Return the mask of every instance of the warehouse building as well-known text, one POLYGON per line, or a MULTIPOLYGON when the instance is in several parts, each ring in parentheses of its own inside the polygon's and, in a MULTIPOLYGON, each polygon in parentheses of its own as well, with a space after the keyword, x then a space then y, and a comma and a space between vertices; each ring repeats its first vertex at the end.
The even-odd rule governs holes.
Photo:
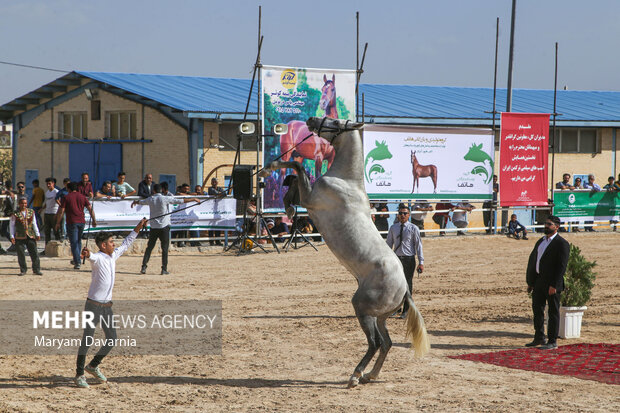
MULTIPOLYGON (((125 170, 129 182, 136 185, 146 173, 153 173, 155 180, 176 183, 202 184, 209 176, 218 176, 221 182, 230 175, 238 141, 237 127, 243 120, 250 90, 250 80, 235 79, 79 71, 70 73, 0 107, 0 121, 12 125, 13 177, 17 180, 43 179, 48 176, 78 180, 84 170, 100 181, 115 179, 118 171, 125 170)), ((609 174, 617 176, 617 130, 620 126, 620 92, 574 91, 561 90, 557 97, 557 129, 553 180, 559 181, 563 172, 574 174, 594 173, 603 184, 609 174)), ((488 128, 492 126, 493 88, 478 88, 360 84, 360 101, 363 93, 363 120, 368 123, 426 126, 463 126, 488 128)), ((514 89, 512 112, 553 113, 553 90, 514 89)), ((257 138, 249 136, 241 139, 241 164, 256 164, 257 138)), ((257 122, 256 90, 250 94, 248 120, 257 122)), ((502 112, 506 99, 506 89, 497 91, 497 112, 502 112)), ((499 135, 499 114, 495 121, 499 135)))

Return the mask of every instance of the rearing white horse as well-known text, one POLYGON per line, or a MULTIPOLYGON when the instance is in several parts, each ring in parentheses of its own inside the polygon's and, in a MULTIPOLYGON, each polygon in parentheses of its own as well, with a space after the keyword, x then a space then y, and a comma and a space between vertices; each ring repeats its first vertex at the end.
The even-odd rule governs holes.
POLYGON ((303 167, 297 162, 272 162, 261 172, 262 176, 269 175, 269 171, 284 168, 293 168, 297 172, 301 206, 306 208, 310 217, 319 230, 329 248, 345 267, 354 275, 358 282, 358 288, 351 300, 357 317, 368 341, 368 350, 356 367, 348 383, 349 388, 356 386, 359 382, 365 383, 377 378, 386 356, 392 345, 387 329, 386 319, 407 300, 411 309, 406 320, 407 336, 411 337, 416 356, 420 357, 427 353, 430 347, 423 319, 408 290, 401 262, 378 232, 370 216, 369 199, 365 191, 363 179, 364 171, 362 141, 359 132, 363 124, 328 118, 311 118, 306 122, 310 130, 329 140, 336 150, 335 158, 328 172, 318 179, 312 187, 303 167), (364 374, 364 370, 375 355, 378 349, 380 353, 370 373, 364 374))

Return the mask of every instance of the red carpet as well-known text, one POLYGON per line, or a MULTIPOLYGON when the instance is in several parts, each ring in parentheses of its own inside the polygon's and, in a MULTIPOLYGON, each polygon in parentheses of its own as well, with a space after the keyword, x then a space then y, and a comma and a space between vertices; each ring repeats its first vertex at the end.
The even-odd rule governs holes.
POLYGON ((535 348, 527 348, 487 353, 473 353, 454 356, 448 356, 451 358, 475 361, 511 368, 533 371, 551 374, 571 376, 582 379, 593 380, 616 385, 620 384, 620 345, 606 344, 576 344, 572 345, 560 346, 555 350, 542 350, 535 348))

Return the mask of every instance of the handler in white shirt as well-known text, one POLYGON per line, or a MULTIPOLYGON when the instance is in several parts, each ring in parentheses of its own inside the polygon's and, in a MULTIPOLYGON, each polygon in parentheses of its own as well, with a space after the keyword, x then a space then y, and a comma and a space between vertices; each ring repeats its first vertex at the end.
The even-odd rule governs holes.
POLYGON ((56 196, 59 191, 55 186, 56 182, 55 178, 50 177, 46 179, 47 191, 45 191, 45 202, 44 221, 43 219, 45 234, 45 244, 46 246, 51 239, 52 230, 56 240, 60 240, 60 229, 55 229, 56 216, 59 206, 56 202, 56 196))
POLYGON ((150 217, 149 221, 151 221, 148 243, 144 254, 140 273, 145 275, 152 251, 155 246, 158 239, 160 240, 162 253, 162 264, 161 275, 169 275, 168 268, 168 250, 170 242, 170 229, 171 223, 169 209, 169 205, 180 203, 196 202, 200 205, 200 200, 196 198, 177 198, 162 195, 162 186, 159 184, 153 184, 152 190, 154 194, 145 199, 133 201, 131 205, 132 209, 136 205, 148 205, 150 217))
MULTIPOLYGON (((102 318, 110 320, 113 315, 112 306, 112 294, 115 278, 115 262, 128 248, 133 242, 147 221, 144 217, 137 225, 129 236, 125 239, 120 247, 115 248, 112 232, 100 232, 96 235, 95 242, 101 251, 91 254, 87 247, 83 248, 81 258, 89 258, 92 268, 92 278, 84 310, 94 314, 94 322, 95 326, 102 318)), ((94 327, 87 326, 84 330, 80 348, 78 352, 75 382, 78 387, 87 388, 88 384, 84 376, 84 370, 93 376, 102 383, 107 381, 106 377, 102 374, 98 367, 104 357, 111 351, 116 335, 116 331, 111 322, 105 323, 101 322, 101 326, 104 331, 106 339, 106 345, 101 347, 88 366, 84 366, 87 352, 89 347, 87 337, 91 340, 94 334, 94 327)))

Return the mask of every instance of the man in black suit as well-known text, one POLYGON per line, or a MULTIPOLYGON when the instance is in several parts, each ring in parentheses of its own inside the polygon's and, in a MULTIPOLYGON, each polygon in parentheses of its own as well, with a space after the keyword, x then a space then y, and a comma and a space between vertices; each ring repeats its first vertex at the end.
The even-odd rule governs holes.
POLYGON ((153 193, 153 178, 152 174, 148 173, 145 176, 144 180, 139 183, 138 190, 138 195, 142 198, 146 198, 150 197, 153 193))
POLYGON ((569 243, 557 233, 560 226, 560 218, 551 215, 546 219, 544 231, 545 236, 537 242, 529 258, 526 277, 528 288, 528 293, 532 291, 532 306, 534 317, 535 338, 531 343, 526 344, 527 348, 541 345, 541 349, 554 349, 558 347, 556 341, 559 329, 559 318, 560 296, 561 292, 564 288, 564 274, 566 270, 570 251, 569 243), (544 311, 547 303, 549 307, 548 316, 548 329, 547 333, 548 341, 545 341, 544 330, 544 311))

